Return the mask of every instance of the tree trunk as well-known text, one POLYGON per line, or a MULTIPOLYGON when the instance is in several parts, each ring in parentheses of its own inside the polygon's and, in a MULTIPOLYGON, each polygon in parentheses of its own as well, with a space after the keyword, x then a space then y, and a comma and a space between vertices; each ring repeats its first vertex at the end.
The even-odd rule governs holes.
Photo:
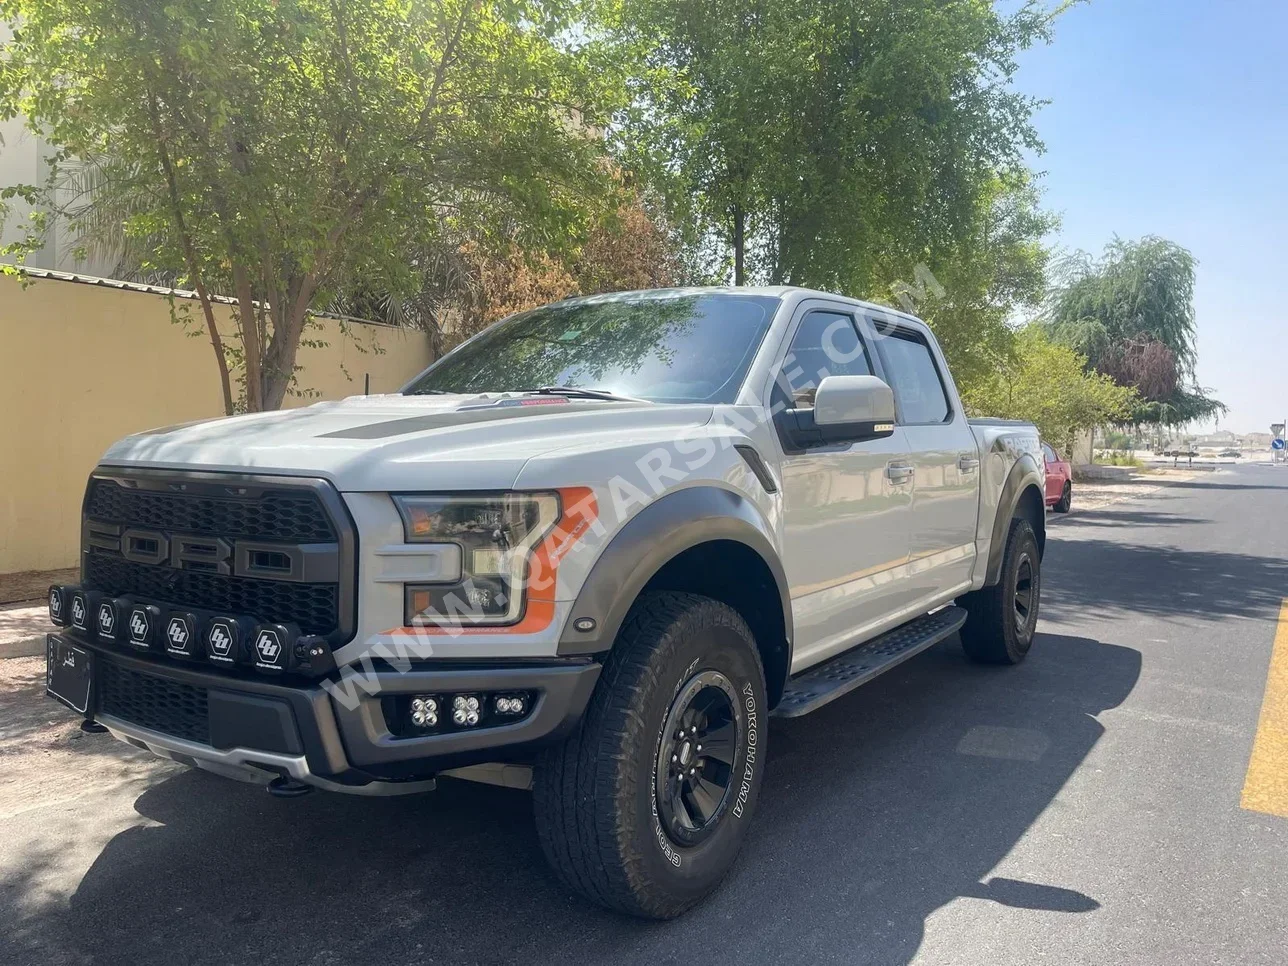
POLYGON ((241 265, 233 263, 232 272, 238 304, 237 308, 241 340, 243 345, 246 389, 246 408, 249 413, 263 411, 262 358, 262 348, 259 333, 258 313, 249 276, 241 265))
POLYGON ((178 189, 177 178, 163 138, 156 100, 154 96, 151 101, 153 132, 157 142, 158 154, 166 179, 171 210, 180 239, 185 260, 201 305, 219 371, 225 414, 233 416, 234 406, 231 391, 230 377, 221 336, 217 328, 210 299, 206 290, 191 236, 188 230, 178 189))
POLYGON ((210 300, 199 275, 194 281, 202 308, 211 342, 216 357, 225 411, 225 415, 232 416, 235 411, 231 390, 230 376, 224 351, 222 340, 218 332, 210 300))
POLYGON ((315 278, 307 277, 287 286, 293 296, 287 305, 273 306, 274 332, 271 343, 264 357, 262 403, 265 410, 275 410, 281 407, 293 376, 300 342, 310 306, 319 284, 315 278))
POLYGON ((745 285, 745 225, 746 215, 741 205, 734 205, 732 212, 732 239, 734 251, 734 286, 741 286, 745 285))

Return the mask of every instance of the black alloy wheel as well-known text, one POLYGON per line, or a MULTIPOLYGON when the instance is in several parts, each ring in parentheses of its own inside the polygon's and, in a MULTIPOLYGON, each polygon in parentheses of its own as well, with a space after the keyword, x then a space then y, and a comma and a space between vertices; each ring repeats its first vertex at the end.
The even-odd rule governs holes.
POLYGON ((1041 587, 1041 555, 1032 525, 1024 517, 1018 516, 1011 520, 999 578, 996 583, 958 598, 958 604, 968 610, 967 620, 960 633, 963 649, 973 661, 991 664, 1017 664, 1026 656, 1034 641, 1040 605, 1041 587))
POLYGON ((737 695, 730 681, 721 672, 706 670, 694 675, 677 694, 671 705, 663 731, 655 771, 655 792, 659 818, 666 833, 678 846, 694 846, 711 835, 730 803, 735 753, 741 742, 739 719, 734 710, 737 695))
POLYGON ((1017 633, 1022 635, 1026 633, 1030 615, 1034 602, 1034 572, 1031 558, 1026 551, 1017 562, 1013 602, 1017 633))

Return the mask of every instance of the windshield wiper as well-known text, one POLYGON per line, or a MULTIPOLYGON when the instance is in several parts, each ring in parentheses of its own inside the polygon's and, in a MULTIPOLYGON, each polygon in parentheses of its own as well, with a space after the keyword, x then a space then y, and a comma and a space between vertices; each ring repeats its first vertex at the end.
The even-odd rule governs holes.
POLYGON ((635 402, 642 401, 632 397, 626 396, 606 390, 590 388, 563 386, 545 386, 534 389, 526 389, 517 391, 525 394, 566 396, 576 398, 585 398, 618 401, 630 401, 635 402))

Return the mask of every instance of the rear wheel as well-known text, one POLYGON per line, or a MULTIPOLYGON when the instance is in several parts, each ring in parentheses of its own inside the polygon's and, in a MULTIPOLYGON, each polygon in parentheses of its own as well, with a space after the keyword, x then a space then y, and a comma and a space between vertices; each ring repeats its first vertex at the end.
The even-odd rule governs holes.
POLYGON ((963 649, 973 661, 994 664, 1016 664, 1023 660, 1031 647, 1037 624, 1041 585, 1040 558, 1035 534, 1029 522, 1020 516, 1011 521, 1003 558, 1001 576, 997 584, 966 595, 957 602, 968 611, 968 618, 960 633, 963 649))
POLYGON ((719 884, 737 855, 753 814, 763 771, 766 698, 763 671, 754 638, 739 613, 721 602, 691 594, 660 592, 643 595, 627 617, 578 731, 538 761, 534 799, 539 839, 553 870, 565 884, 593 901, 629 914, 670 919, 697 903, 719 884))
POLYGON ((1063 487, 1061 497, 1053 506, 1053 511, 1061 513, 1069 513, 1071 506, 1071 482, 1066 481, 1063 487))

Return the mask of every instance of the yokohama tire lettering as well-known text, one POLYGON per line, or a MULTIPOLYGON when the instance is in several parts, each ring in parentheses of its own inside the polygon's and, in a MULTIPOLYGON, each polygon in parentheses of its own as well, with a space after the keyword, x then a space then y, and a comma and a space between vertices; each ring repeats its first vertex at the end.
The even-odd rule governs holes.
POLYGON ((752 686, 749 681, 743 688, 747 718, 746 758, 740 788, 732 811, 734 816, 740 818, 744 815, 746 804, 749 797, 754 776, 758 738, 757 727, 757 710, 752 686))

